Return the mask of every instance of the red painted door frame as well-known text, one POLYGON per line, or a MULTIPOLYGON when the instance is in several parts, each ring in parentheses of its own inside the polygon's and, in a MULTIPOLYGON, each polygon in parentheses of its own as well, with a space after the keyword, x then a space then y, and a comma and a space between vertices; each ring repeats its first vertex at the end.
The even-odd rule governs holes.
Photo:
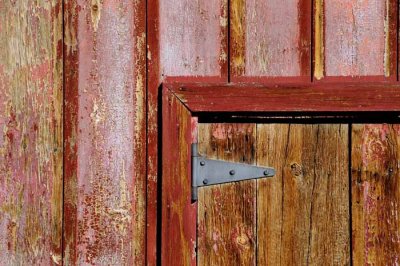
POLYGON ((225 85, 207 84, 209 85, 171 83, 163 85, 162 104, 162 153, 161 212, 160 230, 161 236, 161 264, 166 265, 196 265, 196 230, 197 204, 191 202, 191 143, 196 141, 195 131, 197 118, 211 113, 222 114, 238 114, 255 117, 264 114, 287 114, 291 113, 328 114, 333 115, 363 113, 372 111, 379 114, 386 112, 400 112, 400 85, 393 85, 385 83, 365 84, 314 84, 297 86, 291 85, 270 86, 253 84, 231 85, 225 85))

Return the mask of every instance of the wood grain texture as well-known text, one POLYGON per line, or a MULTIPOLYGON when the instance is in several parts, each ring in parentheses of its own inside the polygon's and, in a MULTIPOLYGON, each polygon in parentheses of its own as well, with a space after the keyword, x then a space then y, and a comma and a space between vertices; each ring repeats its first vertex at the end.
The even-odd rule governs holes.
POLYGON ((197 204, 191 202, 191 159, 192 121, 190 112, 184 107, 176 97, 167 90, 164 90, 163 94, 162 111, 163 116, 162 125, 163 134, 162 135, 162 180, 160 180, 162 189, 161 204, 161 221, 162 225, 161 230, 161 265, 196 265, 196 220, 197 204))
POLYGON ((382 83, 378 83, 371 85, 364 83, 342 84, 322 84, 321 82, 317 84, 303 85, 266 85, 250 83, 244 84, 221 85, 209 84, 175 84, 165 85, 193 112, 324 112, 341 112, 346 111, 350 112, 373 111, 400 111, 400 86, 382 83))
POLYGON ((397 28, 398 22, 397 7, 397 1, 393 0, 375 0, 359 1, 355 0, 333 1, 324 1, 320 0, 315 2, 314 10, 316 11, 314 29, 315 38, 314 49, 314 57, 315 61, 314 75, 316 79, 320 79, 325 75, 328 77, 333 77, 378 76, 382 79, 396 80, 397 76, 397 28))
POLYGON ((311 0, 294 0, 286 1, 284 5, 278 0, 252 0, 248 1, 240 0, 233 0, 230 5, 231 23, 230 27, 231 31, 230 40, 231 45, 230 49, 231 57, 230 67, 233 81, 240 80, 241 76, 254 77, 297 77, 301 76, 304 80, 309 81, 311 77, 311 0))
POLYGON ((65 4, 65 85, 66 89, 65 100, 65 148, 65 226, 64 261, 65 265, 86 264, 106 265, 127 264, 145 264, 145 184, 146 180, 145 167, 146 162, 145 119, 145 56, 146 50, 145 15, 145 1, 87 0, 67 0, 65 4))
POLYGON ((400 125, 377 124, 379 125, 364 125, 358 124, 352 126, 352 215, 353 255, 354 265, 396 265, 400 258, 399 232, 400 224, 398 213, 400 191, 399 187, 400 129, 400 125))
POLYGON ((0 1, 0 151, 0 265, 52 265, 61 264, 62 226, 62 156, 63 152, 62 141, 62 59, 62 7, 60 1, 26 1, 19 0, 15 1, 0 1))
POLYGON ((171 0, 167 1, 159 1, 159 47, 161 73, 166 76, 221 76, 224 72, 226 75, 227 51, 226 52, 228 20, 227 17, 227 0, 214 0, 210 1, 202 0, 198 1, 184 0, 171 0))
MULTIPOLYGON (((198 210, 198 265, 251 265, 256 263, 256 184, 253 180, 230 184, 218 185, 199 189, 198 210)), ((199 153, 210 158, 246 163, 255 163, 256 155, 256 124, 199 124, 199 153)))
POLYGON ((159 130, 158 126, 160 114, 158 108, 160 97, 159 93, 161 84, 166 79, 185 79, 195 81, 205 80, 209 81, 227 82, 228 68, 228 39, 228 13, 227 0, 201 0, 197 1, 187 0, 154 0, 147 2, 147 40, 148 52, 147 56, 148 64, 147 92, 148 98, 147 107, 148 111, 147 124, 148 153, 147 178, 147 261, 149 265, 155 265, 157 250, 156 246, 157 216, 157 184, 160 173, 158 167, 159 158, 158 153, 159 130))
POLYGON ((268 179, 258 180, 257 201, 257 224, 258 256, 257 261, 259 265, 349 265, 350 261, 349 195, 348 152, 348 125, 314 125, 260 124, 257 128, 257 164, 275 167, 277 175, 268 179))

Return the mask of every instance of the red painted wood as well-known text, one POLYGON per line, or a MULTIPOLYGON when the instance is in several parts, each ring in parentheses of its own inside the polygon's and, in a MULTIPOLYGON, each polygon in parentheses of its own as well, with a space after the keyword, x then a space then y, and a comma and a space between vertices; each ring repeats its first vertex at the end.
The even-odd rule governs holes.
POLYGON ((357 84, 318 84, 306 86, 297 86, 293 85, 283 86, 268 86, 254 84, 228 85, 182 85, 177 84, 173 85, 165 85, 193 112, 302 112, 332 112, 349 111, 353 112, 360 111, 400 111, 400 85, 377 84, 375 85, 357 84))
POLYGON ((164 90, 162 106, 162 161, 162 177, 161 184, 162 188, 161 209, 162 214, 161 221, 162 225, 161 230, 161 265, 196 265, 196 227, 197 205, 191 203, 191 150, 192 134, 196 124, 195 122, 192 129, 192 118, 190 113, 172 93, 168 90, 164 90))
POLYGON ((63 104, 62 71, 63 52, 62 47, 62 8, 61 1, 36 0, 38 1, 0 1, 0 265, 56 265, 61 263, 62 257, 62 161, 63 154, 62 133, 62 108, 63 104))
POLYGON ((145 15, 145 1, 134 1, 96 0, 90 1, 74 0, 65 2, 65 86, 66 90, 65 109, 65 197, 64 264, 130 264, 140 265, 145 263, 145 215, 146 211, 145 184, 146 179, 145 104, 145 54, 146 50, 145 15))
POLYGON ((158 121, 158 97, 159 87, 161 83, 159 52, 159 29, 157 25, 159 24, 159 0, 147 1, 147 81, 147 132, 147 168, 146 209, 147 213, 146 217, 147 221, 146 240, 146 255, 147 265, 156 265, 157 261, 157 228, 158 224, 157 217, 158 190, 157 186, 158 174, 158 138, 159 134, 158 121))
MULTIPOLYGON (((315 35, 315 46, 320 49, 314 52, 322 54, 322 62, 319 63, 323 71, 323 76, 330 77, 340 76, 345 77, 368 76, 377 76, 382 80, 388 79, 391 80, 397 80, 397 46, 398 4, 396 0, 389 0, 385 1, 379 0, 358 1, 354 0, 346 0, 342 1, 315 1, 316 5, 321 5, 322 15, 321 21, 315 20, 314 28, 319 27, 321 31, 315 35), (321 42, 319 46, 317 42, 321 42)), ((323 77, 318 77, 318 66, 314 73, 317 80, 323 77)))
POLYGON ((231 60, 230 64, 232 76, 232 81, 249 80, 253 77, 301 77, 301 81, 311 81, 311 0, 294 0, 286 1, 284 5, 278 0, 254 0, 246 1, 242 0, 232 1, 231 6, 231 26, 230 24, 231 34, 230 46, 231 60))
POLYGON ((158 167, 158 137, 159 133, 158 120, 159 89, 162 82, 166 80, 175 80, 197 82, 227 82, 228 64, 227 38, 228 34, 227 15, 228 17, 227 0, 202 0, 198 1, 184 0, 169 0, 161 1, 148 1, 147 12, 148 66, 147 94, 148 98, 147 107, 148 111, 147 118, 147 142, 148 147, 147 182, 147 264, 156 265, 157 245, 157 181, 159 176, 158 167))

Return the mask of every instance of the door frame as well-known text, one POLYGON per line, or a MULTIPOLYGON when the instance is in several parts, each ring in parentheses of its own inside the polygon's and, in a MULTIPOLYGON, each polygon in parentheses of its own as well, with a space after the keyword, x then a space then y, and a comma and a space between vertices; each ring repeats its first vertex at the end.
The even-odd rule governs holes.
POLYGON ((360 83, 356 84, 324 83, 304 85, 294 85, 228 84, 194 84, 171 83, 163 84, 161 105, 162 115, 161 129, 162 133, 161 144, 162 149, 160 189, 159 206, 160 210, 159 231, 159 244, 161 265, 196 265, 196 245, 197 203, 191 201, 191 144, 197 142, 197 120, 203 116, 218 115, 226 118, 239 117, 262 118, 266 115, 271 116, 293 114, 322 114, 322 116, 373 112, 377 114, 400 111, 400 85, 384 83, 367 84, 360 83))

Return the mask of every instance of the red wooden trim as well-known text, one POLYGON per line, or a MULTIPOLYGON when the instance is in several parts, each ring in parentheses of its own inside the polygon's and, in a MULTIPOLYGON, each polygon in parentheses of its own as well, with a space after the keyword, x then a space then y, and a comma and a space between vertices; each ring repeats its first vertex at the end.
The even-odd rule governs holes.
POLYGON ((147 161, 147 180, 146 217, 147 221, 146 240, 146 265, 157 265, 157 228, 158 224, 157 217, 157 202, 158 154, 158 91, 161 81, 159 53, 159 7, 159 0, 147 1, 147 74, 146 82, 147 88, 147 161))
POLYGON ((311 84, 307 86, 282 85, 270 86, 255 84, 227 85, 214 85, 178 84, 166 85, 174 93, 187 108, 193 112, 303 112, 354 112, 377 111, 400 111, 400 85, 393 85, 382 83, 377 83, 373 85, 363 84, 311 84))
POLYGON ((191 113, 184 107, 176 96, 167 90, 163 90, 162 109, 162 176, 161 183, 162 191, 161 224, 161 261, 162 265, 196 265, 196 229, 197 205, 191 203, 191 161, 192 121, 191 113))

